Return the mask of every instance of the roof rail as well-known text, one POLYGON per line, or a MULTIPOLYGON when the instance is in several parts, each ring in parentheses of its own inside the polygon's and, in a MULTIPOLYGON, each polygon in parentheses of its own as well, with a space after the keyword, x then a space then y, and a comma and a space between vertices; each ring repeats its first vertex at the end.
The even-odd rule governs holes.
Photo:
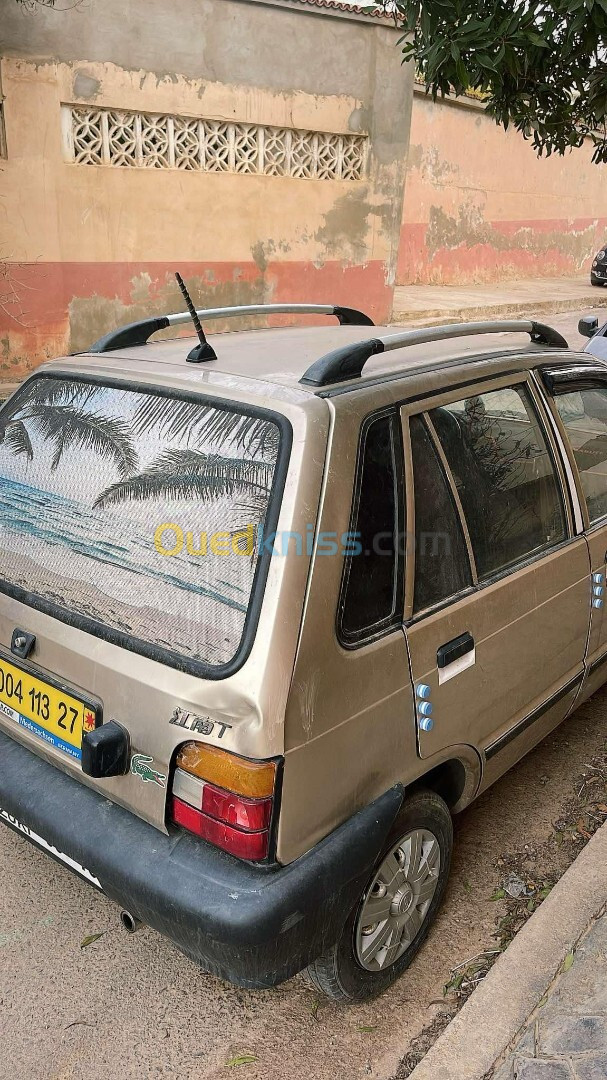
MULTIPOLYGON (((352 308, 335 305, 309 304, 261 304, 195 310, 199 318, 204 319, 284 313, 307 314, 322 314, 335 316, 342 325, 374 325, 373 321, 364 313, 352 308)), ((164 328, 189 322, 192 317, 188 311, 163 316, 149 318, 123 326, 103 336, 90 347, 88 351, 94 353, 100 353, 138 345, 145 345, 152 334, 164 328)))
POLYGON ((568 348, 568 343, 555 329, 537 322, 526 320, 503 320, 442 325, 397 333, 392 335, 368 339, 333 350, 322 357, 309 367, 299 381, 303 384, 320 387, 359 377, 367 360, 374 355, 414 345, 467 336, 503 333, 528 333, 533 342, 551 347, 568 348))

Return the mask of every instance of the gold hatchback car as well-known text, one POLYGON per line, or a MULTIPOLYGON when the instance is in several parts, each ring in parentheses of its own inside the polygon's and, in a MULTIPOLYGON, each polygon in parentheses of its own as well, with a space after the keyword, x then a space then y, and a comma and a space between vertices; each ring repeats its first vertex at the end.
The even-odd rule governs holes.
POLYGON ((607 623, 604 606, 607 547, 607 364, 572 350, 555 330, 531 321, 465 324, 402 332, 375 327, 362 312, 328 305, 277 305, 173 314, 126 326, 100 340, 87 353, 46 363, 22 384, 0 411, 0 819, 118 903, 127 930, 148 923, 206 969, 243 987, 271 987, 305 968, 317 987, 334 999, 359 1000, 382 991, 405 970, 425 939, 446 889, 452 846, 452 814, 461 810, 595 691, 607 677, 607 623), (206 337, 198 318, 284 313, 336 315, 340 326, 286 326, 206 337), (193 317, 199 339, 148 340, 153 334, 193 317))

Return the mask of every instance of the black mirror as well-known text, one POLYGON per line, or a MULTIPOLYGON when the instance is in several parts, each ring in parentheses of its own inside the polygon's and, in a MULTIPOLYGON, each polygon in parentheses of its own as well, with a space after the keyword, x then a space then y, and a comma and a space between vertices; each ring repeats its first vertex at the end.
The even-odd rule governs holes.
POLYGON ((583 336, 590 338, 594 336, 598 328, 598 317, 589 315, 581 318, 578 323, 578 332, 583 336))

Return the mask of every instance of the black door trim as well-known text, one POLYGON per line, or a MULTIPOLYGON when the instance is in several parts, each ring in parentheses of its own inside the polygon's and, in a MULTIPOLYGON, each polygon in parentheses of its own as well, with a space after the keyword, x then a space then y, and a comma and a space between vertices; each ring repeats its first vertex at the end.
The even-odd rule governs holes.
POLYGON ((487 760, 493 757, 538 720, 565 696, 580 686, 586 673, 582 672, 571 680, 542 704, 484 749, 485 756, 487 760))
POLYGON ((596 670, 600 668, 603 664, 607 662, 607 650, 604 652, 590 664, 587 672, 588 676, 594 674, 596 670))

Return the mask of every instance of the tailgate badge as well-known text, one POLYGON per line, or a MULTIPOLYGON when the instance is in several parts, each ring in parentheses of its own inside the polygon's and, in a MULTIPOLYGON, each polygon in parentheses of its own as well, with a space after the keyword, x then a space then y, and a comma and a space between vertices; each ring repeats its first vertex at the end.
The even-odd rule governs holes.
POLYGON ((206 735, 216 734, 219 739, 223 738, 225 731, 231 729, 232 725, 215 720, 207 716, 202 717, 188 712, 176 706, 169 721, 170 724, 206 735))
POLYGON ((13 631, 11 642, 11 650, 12 654, 22 659, 27 659, 32 652, 36 643, 36 639, 35 635, 26 632, 18 628, 13 631))

